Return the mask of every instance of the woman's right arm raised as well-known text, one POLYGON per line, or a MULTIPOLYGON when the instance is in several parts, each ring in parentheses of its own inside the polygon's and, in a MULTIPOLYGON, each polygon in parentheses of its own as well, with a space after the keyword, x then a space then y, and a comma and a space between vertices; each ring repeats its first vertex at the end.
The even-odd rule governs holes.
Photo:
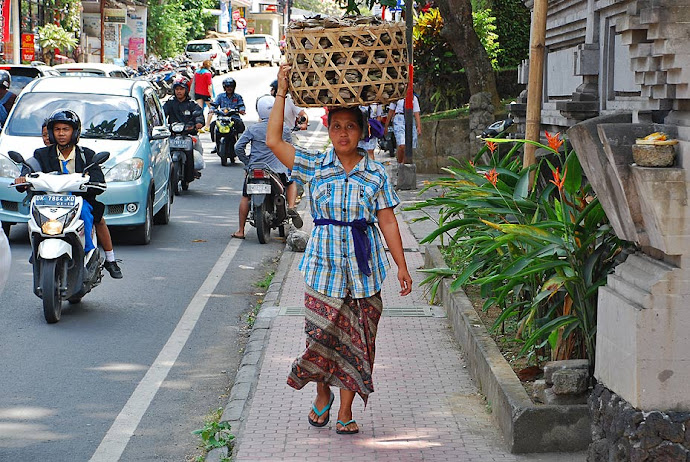
POLYGON ((293 145, 283 140, 283 129, 285 101, 288 85, 288 78, 290 69, 290 65, 286 64, 281 64, 278 74, 278 87, 274 104, 269 117, 267 128, 266 144, 272 151, 281 163, 290 169, 294 166, 295 153, 295 149, 293 145))

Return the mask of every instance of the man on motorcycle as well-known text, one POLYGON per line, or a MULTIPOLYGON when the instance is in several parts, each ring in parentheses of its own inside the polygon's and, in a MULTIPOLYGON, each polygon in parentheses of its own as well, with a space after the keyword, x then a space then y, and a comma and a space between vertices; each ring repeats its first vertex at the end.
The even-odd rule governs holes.
MULTIPOLYGON (((286 189, 286 197, 288 205, 288 214, 296 228, 301 228, 304 224, 299 214, 295 209, 297 190, 296 184, 288 178, 289 171, 276 157, 270 149, 265 144, 268 119, 275 100, 273 96, 265 95, 258 99, 256 105, 258 114, 260 118, 260 122, 251 126, 242 135, 235 145, 235 151, 239 158, 244 164, 247 171, 254 167, 261 168, 267 165, 276 173, 278 173, 286 189), (248 143, 251 143, 251 153, 247 156, 245 148, 248 143)), ((239 229, 231 236, 243 240, 245 236, 244 230, 250 207, 250 200, 246 190, 246 180, 239 207, 239 229)), ((291 132, 287 127, 283 127, 283 140, 291 142, 291 132)))
MULTIPOLYGON (((55 172, 66 173, 82 173, 86 167, 92 164, 95 152, 89 148, 77 146, 81 130, 81 121, 77 114, 70 110, 58 110, 48 118, 46 124, 50 145, 36 150, 33 156, 39 163, 41 171, 45 173, 55 172)), ((115 257, 111 236, 103 216, 106 205, 96 200, 96 196, 106 190, 106 184, 104 175, 99 165, 95 165, 89 169, 90 183, 97 187, 88 190, 84 195, 84 199, 92 208, 91 213, 96 230, 97 237, 102 246, 106 256, 104 267, 109 273, 112 278, 119 279, 123 277, 115 257)), ((81 215, 88 221, 88 208, 84 207, 81 215)), ((14 180, 17 184, 26 182, 26 178, 22 176, 14 180)))
MULTIPOLYGON (((169 124, 179 122, 184 124, 186 129, 188 127, 195 133, 204 126, 204 121, 203 110, 193 101, 189 97, 189 85, 187 79, 183 78, 178 78, 173 84, 174 98, 171 98, 164 104, 163 109, 169 124)), ((185 180, 187 183, 191 182, 195 179, 194 172, 194 161, 193 156, 187 158, 185 164, 185 180)))
MULTIPOLYGON (((227 108, 232 110, 236 110, 242 115, 246 114, 245 110, 246 110, 242 96, 236 93, 235 94, 236 84, 235 79, 228 77, 222 81, 224 92, 216 97, 213 105, 218 108, 227 108)), ((234 130, 236 135, 238 135, 246 129, 241 117, 233 114, 234 124, 234 130)), ((215 121, 212 121, 210 130, 212 141, 215 141, 215 121)), ((212 154, 216 152, 215 146, 212 151, 212 154)))
MULTIPOLYGON (((304 108, 295 105, 290 95, 285 96, 284 123, 291 129, 307 130, 308 126, 308 116, 304 108)), ((270 85, 270 93, 275 98, 278 86, 278 81, 274 80, 270 85)))

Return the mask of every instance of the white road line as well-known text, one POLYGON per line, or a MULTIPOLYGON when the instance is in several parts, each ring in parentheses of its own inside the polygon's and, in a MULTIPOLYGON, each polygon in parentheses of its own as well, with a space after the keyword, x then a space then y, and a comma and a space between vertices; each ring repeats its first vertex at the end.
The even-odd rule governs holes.
POLYGON ((175 329, 156 359, 136 388, 106 434, 90 460, 94 462, 111 461, 118 461, 141 420, 178 357, 192 332, 211 295, 226 271, 240 244, 238 240, 232 239, 189 304, 175 329))

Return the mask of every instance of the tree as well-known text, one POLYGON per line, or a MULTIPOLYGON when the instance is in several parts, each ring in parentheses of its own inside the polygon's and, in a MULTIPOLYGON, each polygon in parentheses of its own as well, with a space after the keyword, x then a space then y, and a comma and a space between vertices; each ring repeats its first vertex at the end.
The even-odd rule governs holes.
POLYGON ((453 50, 465 69, 471 94, 486 92, 491 94, 494 108, 499 108, 500 104, 494 71, 490 59, 475 30, 473 25, 472 6, 470 0, 438 0, 437 4, 444 19, 444 27, 442 33, 451 45, 453 50))
POLYGON ((186 43, 190 40, 203 38, 207 30, 215 24, 215 17, 202 11, 206 9, 214 8, 218 3, 214 0, 173 0, 169 1, 155 0, 148 0, 147 48, 151 53, 164 58, 174 56, 183 52, 186 43))
POLYGON ((52 66, 56 48, 62 50, 62 49, 71 50, 78 44, 77 40, 74 35, 64 30, 61 26, 53 24, 48 24, 38 29, 39 43, 43 51, 44 57, 48 64, 52 66))

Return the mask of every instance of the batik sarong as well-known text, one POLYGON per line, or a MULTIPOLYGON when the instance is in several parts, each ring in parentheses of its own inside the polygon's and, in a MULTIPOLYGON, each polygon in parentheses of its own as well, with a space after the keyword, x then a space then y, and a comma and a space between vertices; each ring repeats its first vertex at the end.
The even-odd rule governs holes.
POLYGON ((378 323, 383 309, 380 292, 368 298, 355 299, 347 295, 344 299, 329 297, 308 287, 305 296, 305 316, 306 348, 303 354, 294 361, 287 382, 293 388, 300 389, 310 382, 322 382, 328 385, 353 391, 360 395, 366 405, 368 395, 374 391, 372 375, 375 353, 375 341, 378 323))

